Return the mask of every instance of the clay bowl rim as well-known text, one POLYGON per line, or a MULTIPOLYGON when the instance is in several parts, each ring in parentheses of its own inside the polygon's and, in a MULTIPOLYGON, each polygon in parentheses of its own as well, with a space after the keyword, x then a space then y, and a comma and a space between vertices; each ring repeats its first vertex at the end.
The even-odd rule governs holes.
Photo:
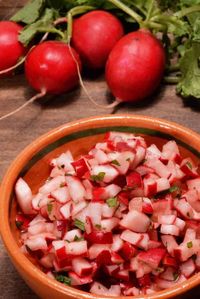
MULTIPOLYGON (((200 152, 200 135, 197 133, 183 126, 173 122, 162 119, 142 115, 122 114, 118 114, 116 115, 103 115, 76 120, 65 124, 50 131, 38 138, 29 145, 17 156, 8 169, 2 181, 0 192, 1 196, 0 205, 0 229, 2 239, 7 251, 9 254, 15 265, 18 265, 22 272, 42 285, 48 286, 49 290, 53 289, 63 294, 71 296, 71 298, 90 299, 118 298, 122 299, 126 299, 128 296, 121 296, 117 297, 109 296, 100 296, 81 291, 69 286, 65 286, 58 282, 51 279, 34 265, 31 262, 20 250, 11 232, 8 215, 9 213, 10 200, 14 184, 21 170, 32 157, 34 155, 44 147, 69 133, 76 132, 88 127, 95 128, 116 122, 116 125, 122 122, 122 126, 139 126, 146 128, 150 126, 154 129, 171 135, 177 135, 176 138, 182 141, 188 140, 189 139, 194 146, 194 148, 200 152)), ((180 295, 200 284, 200 272, 183 282, 171 288, 148 295, 138 296, 134 296, 135 299, 143 298, 154 299, 165 299, 180 295)))

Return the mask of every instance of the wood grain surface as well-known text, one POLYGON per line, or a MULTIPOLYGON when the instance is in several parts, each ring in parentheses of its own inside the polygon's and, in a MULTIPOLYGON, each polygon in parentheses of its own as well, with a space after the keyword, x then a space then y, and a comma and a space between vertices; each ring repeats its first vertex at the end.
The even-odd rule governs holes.
MULTIPOLYGON (((98 108, 91 104, 84 92, 79 88, 72 92, 61 96, 47 97, 27 107, 27 108, 13 116, 0 122, 0 180, 1 180, 8 166, 21 150, 36 138, 42 134, 58 126, 70 121, 85 117, 110 113, 113 111, 98 108)), ((185 102, 176 95, 174 86, 163 86, 151 99, 149 99, 141 105, 130 105, 124 104, 119 107, 115 113, 121 113, 140 114, 158 117, 173 121, 186 126, 200 133, 200 111, 198 105, 189 101, 185 102)), ((19 276, 12 265, 0 240, 0 298, 7 299, 15 299, 38 298, 25 284, 19 276)), ((0 79, 0 115, 7 113, 21 105, 36 93, 27 85, 23 72, 13 77, 0 79)), ((93 78, 85 77, 85 83, 92 97, 94 97, 98 103, 105 104, 111 102, 112 98, 107 90, 103 75, 93 78)), ((0 3, 0 19, 6 19, 21 5, 27 1, 10 0, 6 1, 1 0, 0 3)), ((200 288, 197 288, 188 295, 187 299, 197 298, 200 293, 200 288)))

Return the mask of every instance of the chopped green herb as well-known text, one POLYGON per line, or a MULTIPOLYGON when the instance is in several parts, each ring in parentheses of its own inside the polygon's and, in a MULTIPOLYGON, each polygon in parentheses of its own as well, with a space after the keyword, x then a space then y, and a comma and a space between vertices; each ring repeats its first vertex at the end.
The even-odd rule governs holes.
POLYGON ((102 228, 100 224, 95 224, 95 227, 100 230, 102 228))
POLYGON ((119 162, 117 161, 119 160, 114 159, 116 160, 112 160, 111 163, 112 164, 117 166, 121 166, 119 162))
POLYGON ((157 273, 162 273, 164 269, 160 267, 157 267, 156 270, 157 273))
POLYGON ((188 161, 187 160, 186 164, 191 170, 192 168, 192 164, 188 161))
POLYGON ((84 223, 80 220, 79 219, 75 219, 74 224, 74 225, 80 229, 80 230, 85 231, 85 227, 84 223))
POLYGON ((169 187, 169 192, 172 193, 176 191, 180 191, 180 187, 176 185, 172 186, 170 189, 169 187))
POLYGON ((91 175, 91 179, 94 181, 98 182, 99 181, 103 181, 103 180, 105 176, 105 172, 100 172, 96 175, 91 175))
POLYGON ((175 272, 173 273, 174 281, 176 281, 178 279, 179 275, 177 272, 175 272))
POLYGON ((76 235, 75 234, 74 241, 83 241, 85 239, 83 237, 79 237, 76 235))
POLYGON ((49 214, 51 214, 53 208, 53 204, 52 203, 48 203, 47 206, 48 215, 49 214))
POLYGON ((21 221, 15 221, 16 226, 18 229, 22 229, 21 228, 23 224, 23 222, 21 221))
POLYGON ((193 245, 192 241, 188 242, 187 241, 187 246, 188 248, 192 248, 193 246, 193 245))
POLYGON ((66 285, 70 286, 71 284, 71 278, 68 277, 64 275, 56 275, 55 277, 57 281, 58 281, 66 285))
POLYGON ((108 199, 107 198, 106 202, 109 207, 117 207, 119 203, 116 197, 113 197, 108 199))

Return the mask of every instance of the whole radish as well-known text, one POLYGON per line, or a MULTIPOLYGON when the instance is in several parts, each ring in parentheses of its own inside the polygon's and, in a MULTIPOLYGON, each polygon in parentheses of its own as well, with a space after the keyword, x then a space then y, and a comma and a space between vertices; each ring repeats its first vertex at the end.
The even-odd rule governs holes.
POLYGON ((163 76, 165 65, 165 51, 158 39, 152 35, 149 31, 143 29, 128 34, 121 39, 114 47, 109 56, 106 66, 106 81, 114 96, 120 101, 129 102, 133 102, 141 100, 151 95, 159 85, 160 82, 163 76))
POLYGON ((74 20, 73 26, 72 43, 73 46, 77 51, 80 55, 82 61, 86 68, 93 69, 100 69, 105 67, 106 61, 110 52, 113 48, 117 41, 123 36, 124 32, 123 27, 121 23, 116 17, 109 13, 104 11, 96 10, 85 14, 79 18, 74 20))
POLYGON ((24 56, 26 52, 26 48, 20 43, 18 39, 20 31, 24 28, 23 27, 16 23, 11 21, 1 21, 0 24, 0 71, 3 71, 8 69, 16 65, 20 58, 24 56))
POLYGON ((81 69, 81 63, 78 55, 74 49, 70 48, 66 43, 59 41, 47 41, 38 45, 31 50, 27 56, 25 63, 25 71, 26 77, 30 85, 38 92, 54 94, 58 94, 69 91, 78 85, 79 81, 76 60, 79 65, 79 69, 81 69))

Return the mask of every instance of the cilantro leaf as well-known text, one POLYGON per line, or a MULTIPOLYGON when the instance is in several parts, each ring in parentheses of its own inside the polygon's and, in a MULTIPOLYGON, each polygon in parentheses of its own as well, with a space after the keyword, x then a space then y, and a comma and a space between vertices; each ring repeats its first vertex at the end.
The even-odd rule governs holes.
POLYGON ((192 164, 188 161, 187 160, 186 164, 191 170, 192 168, 192 164))
POLYGON ((119 203, 116 197, 113 197, 108 199, 107 198, 106 202, 109 207, 117 207, 119 203))
POLYGON ((200 47, 200 43, 193 42, 190 48, 186 50, 184 55, 180 59, 180 70, 182 75, 181 76, 180 81, 177 86, 177 92, 183 96, 184 97, 193 97, 199 99, 200 99, 200 74, 199 59, 200 47))
POLYGON ((91 175, 91 179, 94 181, 98 182, 99 181, 103 181, 103 180, 105 176, 105 172, 100 172, 96 175, 91 175))
POLYGON ((67 276, 59 274, 60 275, 57 275, 55 276, 56 280, 66 285, 70 286, 71 284, 71 278, 70 278, 67 276))
POLYGON ((172 193, 176 191, 180 191, 180 187, 176 185, 173 186, 169 188, 169 192, 172 193))
POLYGON ((53 204, 51 203, 47 203, 47 208, 48 214, 51 214, 53 208, 53 204))
POLYGON ((116 160, 112 160, 111 163, 112 164, 117 166, 121 166, 119 162, 117 161, 119 160, 114 159, 116 160))
POLYGON ((192 241, 188 242, 187 241, 187 246, 188 248, 192 248, 193 246, 193 245, 192 241))
POLYGON ((79 237, 76 235, 75 234, 74 241, 83 241, 85 239, 83 237, 79 237))
POLYGON ((78 227, 80 230, 85 231, 85 227, 84 223, 80 220, 79 219, 75 219, 74 224, 74 226, 78 227))
POLYGON ((10 19, 13 21, 18 22, 22 22, 26 24, 30 24, 34 22, 39 18, 41 13, 43 9, 45 4, 45 0, 31 0, 10 19))

